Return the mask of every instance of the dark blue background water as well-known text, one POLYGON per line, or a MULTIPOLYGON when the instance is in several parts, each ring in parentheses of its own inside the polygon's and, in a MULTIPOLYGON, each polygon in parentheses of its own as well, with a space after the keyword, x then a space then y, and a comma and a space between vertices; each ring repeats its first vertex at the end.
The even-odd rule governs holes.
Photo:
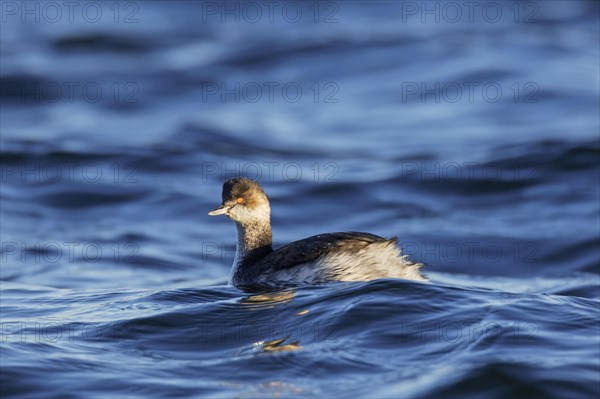
POLYGON ((99 398, 246 397, 596 397, 600 390, 599 265, 599 9, 596 1, 482 2, 471 9, 466 3, 406 2, 238 3, 142 1, 77 3, 72 10, 61 3, 3 1, 1 5, 1 295, 1 397, 95 397, 99 398), (225 285, 233 258, 234 228, 225 218, 209 218, 205 213, 219 203, 221 181, 238 173, 261 181, 272 200, 275 242, 284 243, 322 232, 354 230, 399 237, 406 252, 426 265, 431 284, 392 280, 330 285, 255 295, 225 285))

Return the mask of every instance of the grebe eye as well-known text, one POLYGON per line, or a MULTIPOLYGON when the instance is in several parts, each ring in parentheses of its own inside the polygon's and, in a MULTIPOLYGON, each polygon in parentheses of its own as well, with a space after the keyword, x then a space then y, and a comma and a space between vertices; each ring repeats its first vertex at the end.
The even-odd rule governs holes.
POLYGON ((239 204, 240 204, 244 203, 244 198, 240 197, 239 197, 236 199, 236 203, 239 204))

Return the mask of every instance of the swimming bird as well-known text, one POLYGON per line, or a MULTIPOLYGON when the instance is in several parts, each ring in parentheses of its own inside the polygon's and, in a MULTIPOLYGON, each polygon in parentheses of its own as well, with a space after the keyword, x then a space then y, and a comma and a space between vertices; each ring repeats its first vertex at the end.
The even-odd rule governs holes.
POLYGON ((239 287, 270 286, 292 286, 323 283, 337 281, 367 281, 376 279, 393 277, 411 280, 427 280, 420 272, 421 264, 411 262, 406 255, 402 255, 396 238, 388 239, 372 234, 360 232, 341 232, 321 234, 296 241, 274 250, 272 244, 272 233, 270 219, 270 204, 267 196, 261 186, 255 181, 242 177, 237 177, 228 180, 223 184, 221 205, 207 214, 212 216, 225 215, 235 222, 237 233, 237 241, 235 258, 233 264, 230 284, 239 287))

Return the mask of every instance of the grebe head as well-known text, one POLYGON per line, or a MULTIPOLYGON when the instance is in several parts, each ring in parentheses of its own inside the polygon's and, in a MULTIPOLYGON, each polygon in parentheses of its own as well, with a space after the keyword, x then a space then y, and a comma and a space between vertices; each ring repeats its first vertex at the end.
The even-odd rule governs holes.
POLYGON ((207 214, 213 216, 220 215, 225 215, 236 222, 243 225, 254 223, 270 223, 270 207, 268 198, 259 184, 249 179, 241 177, 237 177, 226 181, 223 185, 222 194, 222 205, 207 214))

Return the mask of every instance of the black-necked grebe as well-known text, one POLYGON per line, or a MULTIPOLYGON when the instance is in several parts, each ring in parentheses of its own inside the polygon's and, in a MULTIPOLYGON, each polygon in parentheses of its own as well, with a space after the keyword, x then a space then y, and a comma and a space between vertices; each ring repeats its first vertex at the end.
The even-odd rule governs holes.
POLYGON ((230 284, 237 286, 282 286, 323 283, 333 281, 364 281, 392 277, 423 281, 427 279, 420 273, 421 264, 411 263, 396 245, 396 239, 386 239, 373 234, 358 232, 344 232, 321 234, 291 243, 276 250, 272 249, 272 236, 270 220, 270 206, 268 198, 259 184, 247 178, 239 177, 226 181, 223 185, 221 206, 207 214, 212 216, 226 215, 236 223, 237 233, 237 246, 230 284))

